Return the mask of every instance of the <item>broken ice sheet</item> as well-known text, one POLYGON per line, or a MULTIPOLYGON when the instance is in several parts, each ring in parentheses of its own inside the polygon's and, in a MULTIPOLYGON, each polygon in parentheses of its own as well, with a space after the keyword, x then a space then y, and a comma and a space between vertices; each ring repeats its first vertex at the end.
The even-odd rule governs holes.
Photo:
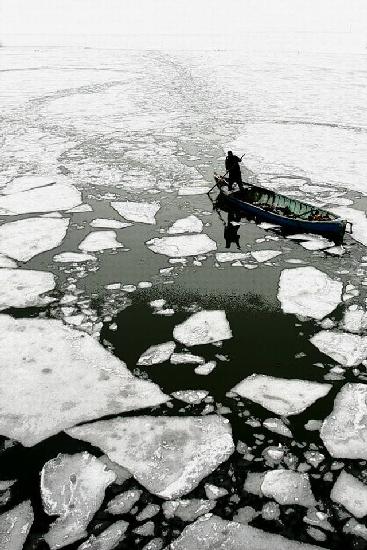
POLYGON ((280 504, 285 505, 293 505, 295 504, 307 507, 316 506, 316 501, 311 488, 309 478, 307 474, 281 469, 268 471, 266 472, 261 486, 261 491, 265 496, 273 498, 280 504))
POLYGON ((180 219, 174 222, 173 225, 168 228, 167 233, 169 234, 192 233, 200 233, 203 228, 203 224, 201 220, 197 216, 193 215, 190 215, 185 218, 180 219))
POLYGON ((157 364, 162 363, 169 360, 176 346, 175 342, 170 341, 165 343, 160 344, 149 347, 140 357, 137 363, 139 365, 143 365, 148 366, 157 364))
POLYGON ((37 218, 30 218, 7 223, 0 226, 0 253, 4 254, 19 261, 25 262, 37 255, 43 252, 59 246, 65 237, 69 223, 68 219, 43 218, 39 217, 37 218))
POLYGON ((367 515, 367 485, 343 470, 340 474, 333 487, 330 496, 333 501, 343 506, 352 514, 357 518, 361 518, 367 515))
POLYGON ((0 268, 0 311, 12 307, 20 308, 33 307, 40 307, 49 304, 53 299, 41 296, 54 289, 56 284, 54 275, 47 272, 8 268, 0 268))
POLYGON ((63 183, 57 183, 48 186, 36 188, 21 192, 14 193, 10 195, 0 196, 0 215, 14 215, 35 212, 64 211, 80 204, 82 200, 80 192, 71 184, 63 183))
POLYGON ((217 244, 205 234, 184 235, 180 236, 156 238, 150 240, 146 242, 147 247, 155 253, 177 258, 188 256, 194 256, 212 251, 217 249, 217 244))
POLYGON ((124 218, 131 221, 144 223, 149 224, 156 224, 155 216, 160 208, 160 202, 140 202, 126 201, 124 202, 111 202, 111 206, 124 218))
POLYGON ((313 267, 300 267, 292 269, 286 269, 282 271, 279 282, 278 299, 281 303, 282 310, 286 313, 291 313, 313 318, 317 319, 321 319, 333 311, 341 301, 343 286, 342 282, 333 280, 323 272, 313 267))
POLYGON ((34 519, 32 506, 30 501, 25 501, 15 507, 0 515, 0 548, 3 550, 22 550, 24 544, 26 540, 34 519))
POLYGON ((56 177, 50 176, 33 176, 27 175, 25 176, 17 177, 7 184, 1 191, 2 194, 6 195, 25 191, 39 187, 47 186, 56 182, 56 177))
POLYGON ((126 367, 124 363, 109 353, 91 336, 66 326, 61 321, 45 319, 14 319, 7 315, 0 315, 0 386, 2 390, 0 417, 0 434, 19 441, 25 446, 31 446, 75 424, 110 414, 139 409, 164 403, 170 399, 155 384, 135 378, 126 367), (53 414, 44 414, 51 410, 53 414))
POLYGON ((367 357, 367 336, 361 336, 347 333, 328 330, 322 330, 314 335, 309 341, 322 352, 330 357, 345 367, 350 367, 357 366, 363 362, 367 357))
POLYGON ((58 263, 76 263, 89 261, 93 261, 97 260, 96 256, 88 254, 82 253, 67 252, 63 252, 59 254, 58 254, 53 257, 53 261, 57 262, 58 263))
POLYGON ((282 254, 282 252, 281 251, 269 250, 259 250, 257 251, 253 251, 252 250, 251 255, 257 262, 261 263, 266 262, 282 254))
POLYGON ((173 417, 145 416, 111 419, 73 428, 67 431, 68 435, 88 442, 104 451, 110 459, 128 469, 138 481, 152 493, 166 499, 176 498, 191 491, 205 477, 213 471, 232 454, 234 447, 229 422, 216 414, 204 417, 173 417))
POLYGON ((116 479, 116 474, 106 468, 105 464, 95 457, 87 452, 83 452, 71 455, 60 454, 55 458, 48 461, 44 466, 41 473, 41 493, 45 512, 49 515, 59 517, 50 527, 44 538, 51 550, 64 547, 86 536, 86 529, 90 521, 103 502, 106 488, 116 479))
POLYGON ((123 247, 123 244, 117 241, 117 237, 116 232, 111 230, 112 231, 96 231, 88 234, 83 241, 79 244, 78 248, 83 251, 88 252, 94 252, 107 249, 112 249, 119 248, 123 247))
POLYGON ((317 400, 326 395, 330 390, 332 386, 329 384, 322 384, 305 380, 276 378, 271 376, 253 374, 245 379, 230 390, 245 398, 260 404, 265 408, 283 416, 295 415, 304 411, 317 400))
POLYGON ((216 342, 232 338, 232 333, 224 310, 210 310, 208 311, 201 311, 192 315, 182 323, 178 325, 174 328, 173 335, 176 340, 187 346, 202 345, 216 342))

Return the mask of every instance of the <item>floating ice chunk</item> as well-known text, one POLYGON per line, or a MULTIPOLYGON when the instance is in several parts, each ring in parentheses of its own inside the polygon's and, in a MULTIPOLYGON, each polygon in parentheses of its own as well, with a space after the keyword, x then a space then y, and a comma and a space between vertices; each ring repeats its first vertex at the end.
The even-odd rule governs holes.
POLYGON ((347 220, 353 224, 351 234, 354 239, 359 242, 365 246, 367 246, 367 218, 364 211, 346 207, 337 207, 330 210, 342 218, 347 220))
POLYGON ((330 390, 332 386, 329 384, 323 384, 305 380, 276 378, 270 376, 253 374, 245 379, 230 390, 245 398, 260 404, 265 408, 283 416, 295 415, 304 411, 317 400, 326 395, 330 390))
POLYGON ((79 262, 93 261, 97 260, 96 256, 91 255, 82 253, 67 252, 63 252, 63 253, 58 254, 53 257, 53 261, 60 263, 79 262))
POLYGON ((12 307, 20 308, 33 307, 40 307, 48 304, 53 299, 41 296, 55 288, 55 279, 53 274, 47 272, 27 270, 23 270, 10 268, 2 268, 0 271, 0 311, 12 307))
POLYGON ((210 514, 206 514, 185 528, 179 537, 164 550, 212 550, 215 548, 217 550, 269 550, 273 549, 290 550, 322 550, 321 547, 287 539, 281 535, 265 532, 257 528, 234 521, 230 521, 224 520, 217 516, 210 514))
POLYGON ((103 228, 120 229, 128 227, 133 225, 130 223, 126 223, 118 221, 119 220, 100 218, 96 218, 98 219, 95 219, 90 222, 90 226, 96 228, 103 228))
POLYGON ((78 248, 86 252, 93 252, 108 249, 112 249, 119 248, 123 247, 122 243, 118 242, 117 240, 116 231, 94 231, 96 232, 89 233, 81 243, 80 243, 78 248))
POLYGON ((265 230, 274 229, 280 227, 279 225, 269 223, 265 222, 262 222, 258 224, 258 227, 265 230))
POLYGON ((2 189, 1 192, 6 195, 21 192, 40 187, 46 186, 52 184, 56 182, 56 177, 40 176, 20 176, 22 177, 15 178, 2 189))
POLYGON ((355 536, 360 537, 367 541, 367 528, 366 526, 362 524, 357 522, 354 518, 352 518, 346 522, 343 528, 343 532, 347 534, 350 534, 355 536))
POLYGON ((61 218, 63 217, 61 213, 59 212, 51 212, 44 214, 40 215, 40 217, 45 218, 61 218))
POLYGON ((0 268, 10 268, 14 269, 18 267, 17 263, 15 261, 8 257, 0 253, 0 268))
POLYGON ((110 514, 114 515, 127 514, 140 498, 142 494, 141 490, 134 489, 130 489, 120 494, 115 497, 108 503, 107 510, 110 514))
POLYGON ((33 522, 34 517, 32 507, 30 501, 25 501, 8 511, 0 515, 0 548, 3 550, 22 550, 33 522))
POLYGON ((321 271, 313 267, 301 267, 292 269, 286 269, 282 271, 279 283, 278 299, 284 312, 296 314, 317 319, 321 319, 333 311, 341 301, 341 296, 343 287, 343 283, 339 281, 334 281, 321 271))
POLYGON ((140 357, 137 364, 140 365, 148 366, 161 363, 168 361, 173 353, 176 346, 175 342, 171 341, 168 342, 152 346, 145 351, 140 357))
POLYGON ((177 391, 172 393, 172 396, 176 398, 177 399, 189 404, 197 404, 207 397, 209 392, 205 390, 180 390, 182 391, 177 391))
POLYGON ((96 536, 92 535, 89 539, 78 547, 78 550, 112 550, 117 547, 120 541, 122 541, 125 533, 129 525, 127 521, 120 520, 111 525, 107 528, 100 534, 96 536))
POLYGON ((343 318, 341 327, 345 330, 352 333, 359 333, 367 329, 367 313, 362 307, 358 306, 356 307, 350 306, 346 311, 343 318))
POLYGON ((142 289, 148 288, 152 287, 152 283, 148 281, 143 281, 139 282, 137 286, 142 289))
POLYGON ((292 433, 289 428, 285 425, 283 421, 277 418, 268 418, 270 419, 266 419, 263 423, 263 426, 268 429, 268 430, 283 436, 291 438, 293 437, 292 433))
POLYGON ((316 347, 323 353, 327 355, 345 367, 350 367, 359 365, 363 360, 367 358, 367 336, 361 336, 353 334, 338 332, 327 330, 323 330, 314 335, 310 340, 312 344, 316 347))
POLYGON ((352 514, 357 518, 361 518, 367 515, 367 485, 363 483, 352 475, 343 470, 340 474, 332 489, 330 496, 333 501, 343 506, 352 514))
POLYGON ((322 250, 330 248, 334 246, 334 242, 324 238, 320 237, 321 238, 310 240, 308 240, 300 243, 301 246, 306 249, 311 251, 322 250))
POLYGON ((345 254, 346 250, 344 246, 342 245, 338 245, 340 246, 333 246, 325 250, 326 253, 335 256, 339 256, 339 257, 345 254))
POLYGON ((269 250, 260 250, 258 251, 253 251, 252 250, 251 255, 257 262, 261 263, 266 262, 282 254, 282 252, 281 251, 269 250))
POLYGON ((221 487, 217 487, 217 486, 212 484, 206 483, 204 487, 206 495, 208 499, 215 500, 224 496, 228 494, 227 490, 221 487))
POLYGON ((216 256, 216 261, 220 263, 229 262, 240 260, 244 260, 248 258, 249 257, 249 253, 232 252, 226 252, 222 253, 217 253, 216 256))
POLYGON ((20 220, 3 224, 0 228, 0 253, 4 254, 20 261, 25 262, 44 251, 52 249, 61 244, 65 236, 70 221, 66 219, 59 219, 41 218, 39 217, 20 220))
POLYGON ((105 285, 105 289, 110 290, 119 290, 121 287, 121 283, 117 282, 119 283, 111 283, 107 285, 105 285))
POLYGON ((203 364, 199 366, 194 369, 194 372, 199 375, 207 375, 211 373, 215 368, 216 366, 216 362, 214 361, 210 361, 208 362, 203 364))
POLYGON ((279 504, 286 505, 292 505, 296 504, 307 507, 315 506, 316 502, 311 488, 309 478, 307 474, 286 470, 279 469, 266 472, 261 486, 261 490, 264 495, 275 499, 279 504))
POLYGON ((41 472, 41 493, 45 512, 49 515, 59 517, 50 527, 44 538, 51 550, 63 547, 73 543, 87 535, 86 529, 91 519, 103 502, 106 488, 116 479, 116 474, 106 468, 104 462, 86 452, 71 455, 61 454, 46 463, 41 472))
POLYGON ((286 239, 297 241, 309 241, 318 240, 316 239, 322 238, 315 234, 305 233, 306 234, 298 233, 297 234, 293 234, 289 235, 286 236, 286 239))
POLYGON ((340 391, 335 398, 333 410, 323 423, 320 433, 321 438, 330 454, 336 458, 367 459, 367 428, 365 419, 367 418, 367 386, 359 383, 347 383, 340 391))
POLYGON ((205 362, 205 360, 200 356, 194 355, 186 352, 182 352, 180 353, 174 353, 171 355, 170 362, 173 364, 201 364, 205 362))
POLYGON ((14 215, 35 212, 62 211, 67 210, 81 203, 81 194, 74 186, 64 183, 58 183, 38 188, 37 188, 0 197, 0 215, 14 215))
POLYGON ((214 310, 210 311, 201 311, 192 315, 185 321, 174 328, 173 335, 176 340, 187 346, 202 345, 220 341, 232 338, 232 334, 225 312, 221 310, 214 310))
POLYGON ((160 202, 138 202, 126 201, 124 202, 111 202, 111 206, 124 218, 131 221, 144 223, 149 224, 156 224, 155 216, 160 208, 160 202))
POLYGON ((149 303, 151 307, 155 309, 159 309, 163 308, 166 303, 166 300, 164 299, 156 299, 158 300, 154 300, 149 303))
POLYGON ((216 503, 212 500, 197 499, 185 500, 180 500, 164 502, 162 506, 165 517, 169 519, 175 516, 180 518, 183 522, 191 522, 203 515, 211 511, 215 507, 216 503))
POLYGON ((7 315, 0 315, 0 385, 2 392, 0 418, 0 433, 21 442, 25 446, 31 446, 64 429, 78 423, 111 414, 153 406, 166 402, 169 398, 163 394, 155 384, 135 378, 122 362, 105 350, 94 338, 64 325, 61 321, 45 319, 14 319, 7 315), (53 411, 53 414, 45 414, 45 411, 53 411))
POLYGON ((146 242, 147 247, 155 253, 165 255, 170 257, 193 256, 206 253, 217 249, 216 243, 205 234, 197 234, 193 235, 186 235, 171 237, 155 238, 146 242))
POLYGON ((205 477, 232 454, 234 447, 229 423, 221 417, 214 415, 203 417, 161 417, 145 416, 111 419, 73 428, 67 432, 70 436, 86 441, 102 449, 111 459, 129 470, 138 481, 152 493, 167 499, 176 498, 192 490, 205 477))
POLYGON ((196 187, 192 186, 191 187, 187 187, 179 189, 178 194, 180 196, 199 195, 208 193, 209 190, 210 192, 210 187, 204 186, 200 187, 196 187))
POLYGON ((174 222, 172 226, 168 228, 167 233, 169 234, 192 233, 200 233, 203 228, 203 224, 201 220, 197 216, 193 215, 190 215, 185 218, 180 219, 174 222))
POLYGON ((88 204, 82 204, 80 205, 75 207, 68 210, 66 211, 69 213, 81 213, 93 211, 92 207, 88 204))

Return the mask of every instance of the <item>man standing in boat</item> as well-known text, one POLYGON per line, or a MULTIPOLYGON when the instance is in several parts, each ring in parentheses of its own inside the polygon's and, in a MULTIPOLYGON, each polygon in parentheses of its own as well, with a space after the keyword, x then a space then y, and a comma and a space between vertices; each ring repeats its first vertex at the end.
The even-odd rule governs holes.
POLYGON ((241 191, 243 188, 241 171, 239 163, 243 160, 235 155, 234 156, 232 151, 228 151, 227 156, 225 160, 225 167, 228 174, 228 178, 229 190, 233 190, 233 183, 237 183, 241 191))

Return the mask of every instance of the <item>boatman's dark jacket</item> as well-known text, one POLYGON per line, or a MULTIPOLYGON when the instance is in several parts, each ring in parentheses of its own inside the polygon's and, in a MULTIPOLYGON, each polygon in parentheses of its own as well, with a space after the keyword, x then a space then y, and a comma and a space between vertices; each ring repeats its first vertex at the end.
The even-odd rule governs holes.
POLYGON ((239 163, 241 162, 241 159, 235 155, 231 156, 233 157, 226 157, 225 163, 225 167, 228 172, 228 178, 231 184, 235 182, 238 183, 242 181, 241 171, 239 163))

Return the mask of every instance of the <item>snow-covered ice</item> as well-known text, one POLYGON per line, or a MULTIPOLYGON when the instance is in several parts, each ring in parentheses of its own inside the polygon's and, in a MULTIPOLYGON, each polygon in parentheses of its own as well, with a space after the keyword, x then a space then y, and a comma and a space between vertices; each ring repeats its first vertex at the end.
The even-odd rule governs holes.
POLYGON ((360 306, 355 305, 351 306, 345 311, 341 327, 345 330, 352 333, 358 333, 363 332, 367 330, 367 312, 360 306))
POLYGON ((343 470, 340 474, 333 487, 330 496, 333 501, 343 506, 352 514, 357 518, 361 518, 367 515, 367 485, 352 475, 343 470))
POLYGON ((230 262, 247 259, 249 257, 249 253, 237 252, 224 252, 220 253, 216 253, 216 261, 220 263, 230 262))
POLYGON ((78 550, 113 550, 118 546, 119 542, 123 540, 126 531, 129 525, 129 523, 123 520, 121 520, 114 523, 108 527, 97 536, 91 535, 87 541, 86 541, 78 547, 78 550))
POLYGON ((80 422, 98 418, 105 415, 154 406, 165 402, 170 398, 163 394, 155 384, 135 378, 122 362, 108 352, 91 336, 66 326, 61 321, 45 319, 14 319, 7 315, 0 315, 0 360, 2 367, 0 371, 0 384, 2 391, 0 418, 0 433, 21 442, 25 446, 31 446, 64 429, 80 422))
POLYGON ((290 269, 286 269, 282 271, 279 283, 278 299, 281 303, 282 310, 286 313, 291 313, 313 318, 317 319, 321 319, 333 311, 341 301, 343 286, 343 282, 333 280, 325 273, 313 267, 309 266, 290 269))
POLYGON ((51 516, 59 516, 57 520, 51 525, 44 538, 52 550, 71 544, 87 536, 86 529, 90 521, 103 502, 106 488, 116 480, 116 474, 106 468, 105 464, 95 457, 87 452, 83 452, 71 455, 61 454, 47 462, 44 466, 41 473, 41 493, 45 512, 51 516))
POLYGON ((4 254, 19 261, 25 262, 37 255, 60 245, 64 238, 70 221, 66 219, 44 218, 38 217, 20 220, 4 224, 0 226, 0 253, 4 254))
POLYGON ((186 235, 170 237, 155 238, 146 242, 147 247, 155 253, 177 258, 188 256, 195 256, 200 254, 204 254, 217 249, 217 244, 205 234, 186 235))
POLYGON ((361 336, 354 334, 329 330, 322 330, 314 335, 310 340, 313 345, 318 348, 321 352, 330 357, 345 367, 352 367, 361 364, 367 357, 367 336, 361 336))
POLYGON ((282 252, 281 251, 269 250, 259 250, 257 251, 253 251, 252 250, 251 255, 257 262, 261 263, 266 262, 282 254, 282 252))
POLYGON ((58 254, 53 257, 53 261, 57 262, 58 263, 76 263, 90 261, 94 261, 97 259, 96 256, 84 253, 65 252, 61 252, 63 253, 58 254))
POLYGON ((46 297, 41 296, 54 289, 56 284, 54 275, 48 272, 18 269, 8 268, 2 268, 0 271, 0 311, 12 307, 20 308, 44 306, 50 303, 53 299, 46 297))
POLYGON ((307 507, 316 506, 316 501, 312 491, 308 475, 304 473, 295 472, 290 470, 279 469, 266 472, 261 487, 262 493, 266 496, 272 498, 282 505, 292 505, 296 504, 307 507))
POLYGON ((207 397, 209 392, 205 390, 180 390, 178 391, 172 392, 172 396, 177 399, 189 404, 197 404, 207 397))
POLYGON ((56 182, 56 177, 48 176, 31 176, 27 175, 25 176, 18 177, 9 182, 2 190, 1 188, 1 193, 5 195, 21 192, 40 187, 46 186, 52 184, 56 182))
POLYGON ((207 194, 210 189, 211 188, 206 186, 198 187, 193 186, 189 187, 185 187, 178 190, 178 195, 181 196, 187 196, 194 195, 207 194))
POLYGON ((132 226, 132 224, 127 222, 125 223, 114 219, 98 218, 96 219, 95 219, 90 222, 90 226, 96 228, 101 228, 120 229, 132 226))
POLYGON ((202 345, 216 342, 232 338, 232 333, 224 310, 210 310, 208 311, 202 311, 195 313, 183 322, 174 328, 173 335, 176 340, 187 346, 202 345))
POLYGON ((143 223, 150 224, 156 224, 155 216, 160 208, 160 202, 138 202, 126 201, 124 202, 111 202, 111 206, 124 218, 130 221, 143 223))
POLYGON ((22 550, 26 540, 34 519, 32 506, 30 501, 25 501, 20 504, 0 515, 0 548, 3 550, 22 550))
POLYGON ((117 237, 116 232, 111 230, 112 231, 95 231, 87 235, 83 241, 79 244, 78 248, 86 252, 94 252, 107 249, 112 249, 119 248, 123 247, 123 244, 117 241, 117 237))
POLYGON ((128 469, 138 481, 152 493, 166 499, 176 498, 191 491, 198 483, 231 455, 234 449, 229 422, 217 415, 210 415, 205 417, 173 417, 145 416, 111 419, 73 428, 66 432, 71 436, 88 442, 100 448, 115 462, 128 469))
POLYGON ((158 364, 169 360, 169 359, 173 353, 176 345, 174 341, 167 342, 149 347, 140 357, 137 364, 147 366, 158 364))
POLYGON ((211 373, 215 368, 216 366, 216 362, 214 361, 210 361, 200 365, 194 369, 194 372, 199 375, 207 375, 211 373))
POLYGON ((276 378, 271 376, 254 374, 245 379, 234 387, 232 391, 245 398, 260 404, 265 408, 283 416, 295 415, 304 411, 317 400, 326 395, 330 390, 332 386, 328 384, 313 382, 305 380, 276 378))
POLYGON ((0 215, 11 215, 24 214, 34 212, 39 212, 62 211, 67 210, 81 204, 81 194, 73 185, 65 183, 56 183, 44 187, 40 187, 21 192, 14 193, 10 195, 0 196, 0 215))
POLYGON ((0 268, 12 268, 14 269, 18 267, 17 263, 12 259, 0 253, 0 268))
POLYGON ((193 215, 188 216, 178 220, 173 223, 173 225, 168 228, 167 233, 169 234, 192 233, 200 233, 203 228, 203 224, 201 220, 197 216, 193 215))

